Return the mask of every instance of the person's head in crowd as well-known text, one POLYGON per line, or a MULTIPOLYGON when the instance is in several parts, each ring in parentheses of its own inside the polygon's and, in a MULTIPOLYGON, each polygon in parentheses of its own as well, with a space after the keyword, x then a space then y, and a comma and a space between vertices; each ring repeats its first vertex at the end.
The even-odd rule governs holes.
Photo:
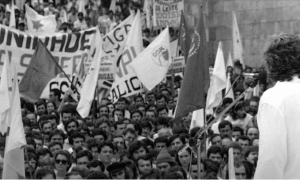
POLYGON ((221 147, 216 145, 212 145, 207 151, 207 158, 213 161, 218 163, 220 165, 224 157, 224 153, 221 147))
POLYGON ((18 30, 24 32, 25 30, 25 22, 21 20, 20 20, 18 24, 18 30))
POLYGON ((219 131, 221 135, 227 134, 228 136, 232 137, 233 128, 232 124, 228 121, 224 120, 225 121, 221 121, 218 126, 219 131))
POLYGON ((161 174, 163 177, 168 173, 171 168, 172 167, 176 165, 176 163, 169 153, 168 153, 167 149, 162 149, 158 155, 155 162, 156 164, 156 166, 158 170, 161 174))
POLYGON ((58 89, 52 89, 51 91, 50 89, 49 99, 50 101, 55 102, 59 102, 60 101, 61 91, 58 89))
POLYGON ((72 163, 71 156, 68 151, 64 150, 60 150, 62 151, 57 152, 55 156, 54 155, 55 165, 56 170, 60 171, 67 172, 71 166, 72 163))
POLYGON ((148 152, 148 150, 146 144, 145 144, 140 141, 134 141, 134 142, 130 144, 129 148, 129 152, 131 156, 134 160, 138 160, 136 159, 140 156, 146 155, 148 152))
POLYGON ((154 110, 148 109, 146 112, 145 117, 155 119, 157 116, 156 111, 154 110))
POLYGON ((77 120, 76 122, 76 120, 72 118, 70 119, 65 123, 65 127, 66 131, 67 132, 69 136, 73 133, 77 131, 79 127, 79 124, 77 120))
POLYGON ((129 103, 127 99, 123 97, 122 97, 120 98, 119 98, 116 104, 116 108, 118 109, 125 110, 127 108, 128 104, 129 103))
POLYGON ((132 128, 128 128, 123 132, 123 136, 125 140, 126 145, 128 148, 129 144, 131 144, 134 140, 135 142, 136 137, 135 130, 131 129, 132 128))
POLYGON ((78 132, 75 132, 71 134, 68 138, 69 142, 73 149, 77 149, 76 148, 84 145, 85 141, 85 137, 82 133, 78 132))
POLYGON ((142 112, 136 109, 134 110, 132 110, 130 114, 131 118, 133 122, 140 122, 142 120, 143 114, 142 112))
POLYGON ((152 168, 150 172, 148 173, 141 174, 140 179, 161 179, 162 178, 160 172, 156 169, 152 168))
POLYGON ((119 151, 121 151, 125 149, 125 141, 123 136, 121 135, 117 136, 119 135, 117 135, 113 137, 113 142, 117 147, 119 151))
POLYGON ((170 138, 173 134, 172 129, 170 128, 163 128, 159 130, 158 133, 158 137, 165 137, 170 138))
POLYGON ((236 179, 246 179, 246 170, 245 166, 242 162, 238 161, 234 161, 234 170, 236 179))
POLYGON ((78 19, 80 22, 83 21, 83 14, 84 13, 80 12, 77 14, 78 18, 78 19))
POLYGON ((104 105, 101 105, 99 108, 99 114, 100 116, 105 114, 108 115, 109 114, 109 110, 108 106, 104 105))
POLYGON ((25 134, 29 134, 27 133, 31 132, 31 124, 29 119, 25 117, 21 119, 23 120, 22 121, 25 134))
MULTIPOLYGON (((232 142, 228 147, 228 149, 231 148, 233 149, 233 154, 234 160, 238 160, 238 161, 242 160, 242 148, 240 144, 236 142, 232 142)), ((227 156, 228 158, 228 155, 227 156)))
POLYGON ((95 124, 92 122, 87 122, 86 125, 88 129, 88 131, 89 129, 91 136, 95 128, 95 124))
POLYGON ((55 175, 54 171, 47 168, 42 168, 38 169, 35 173, 34 178, 37 179, 56 179, 56 175, 55 175))
POLYGON ((51 123, 53 131, 55 129, 57 129, 57 125, 59 124, 59 120, 58 116, 54 115, 48 115, 47 118, 47 120, 51 123))
POLYGON ((91 161, 87 164, 87 168, 91 171, 89 172, 96 172, 98 171, 103 172, 105 171, 105 167, 102 162, 96 159, 95 159, 91 161))
POLYGON ((155 93, 151 92, 150 91, 147 95, 148 104, 155 104, 156 102, 156 100, 155 93))
POLYGON ((64 179, 83 179, 83 178, 79 172, 77 171, 73 171, 66 173, 64 177, 64 179))
POLYGON ((168 113, 169 111, 167 106, 159 106, 157 109, 158 117, 168 117, 168 113))
POLYGON ((26 118, 28 118, 29 119, 31 124, 37 124, 37 119, 35 114, 31 112, 29 112, 28 114, 27 112, 26 118))
POLYGON ((110 128, 111 130, 110 123, 109 121, 99 121, 96 125, 96 127, 102 130, 103 131, 105 131, 107 136, 108 136, 112 133, 111 132, 110 128))
POLYGON ((153 152, 154 148, 154 144, 153 141, 148 138, 145 138, 140 141, 145 144, 146 144, 146 146, 148 150, 148 152, 153 152))
POLYGON ((112 164, 107 167, 107 171, 109 172, 109 177, 112 179, 128 179, 128 174, 126 172, 126 164, 123 162, 116 162, 112 164))
POLYGON ((103 165, 107 165, 111 163, 113 153, 115 150, 115 149, 114 145, 110 142, 105 142, 99 145, 100 154, 99 155, 100 160, 105 164, 103 165))
POLYGON ((42 136, 37 134, 38 135, 34 135, 33 138, 34 142, 35 141, 36 146, 36 150, 39 150, 43 148, 44 140, 43 142, 43 137, 42 136))
POLYGON ((236 138, 236 142, 238 142, 242 147, 244 153, 246 149, 246 148, 250 146, 250 142, 251 142, 250 138, 246 136, 240 136, 237 140, 236 138))
POLYGON ((252 164, 256 166, 256 164, 258 160, 258 155, 259 147, 257 146, 249 146, 245 151, 245 159, 251 163, 252 164))
POLYGON ((52 170, 56 169, 55 168, 55 162, 53 157, 48 157, 46 158, 45 158, 41 160, 39 160, 39 164, 38 162, 40 168, 46 168, 52 170))
POLYGON ((153 162, 152 164, 152 158, 148 153, 147 155, 139 156, 136 160, 136 165, 140 174, 145 174, 151 172, 152 168, 153 168, 152 166, 153 162))
POLYGON ((232 138, 227 134, 223 134, 225 135, 221 135, 222 140, 221 143, 221 147, 227 147, 231 144, 232 140, 232 138))
POLYGON ((117 120, 122 119, 124 118, 124 114, 126 114, 123 112, 125 111, 117 108, 113 110, 112 115, 113 118, 117 117, 119 119, 117 120))
POLYGON ((144 36, 148 38, 150 37, 150 30, 151 29, 147 28, 143 30, 144 36))
POLYGON ((102 143, 106 141, 107 140, 107 136, 106 131, 105 131, 101 129, 94 129, 92 135, 94 139, 95 137, 96 142, 98 143, 102 143))
POLYGON ((45 120, 41 122, 41 127, 44 135, 45 134, 50 134, 51 133, 53 129, 52 130, 52 126, 51 122, 50 122, 46 120, 45 120))
POLYGON ((46 104, 43 100, 39 100, 36 104, 37 112, 39 116, 46 114, 46 104))
POLYGON ((28 151, 27 155, 24 155, 24 159, 28 159, 25 161, 24 160, 25 166, 25 175, 27 178, 30 177, 30 174, 34 174, 34 173, 37 168, 38 159, 35 153, 29 152, 28 151))
POLYGON ((53 101, 49 101, 49 103, 48 101, 46 105, 47 109, 48 114, 49 113, 55 110, 56 110, 56 105, 53 101))
POLYGON ((193 157, 192 151, 190 147, 186 148, 185 144, 184 146, 183 144, 182 146, 178 148, 177 152, 176 157, 177 164, 184 168, 185 170, 189 171, 190 166, 190 162, 193 157))
POLYGON ((61 112, 61 115, 62 121, 64 124, 70 119, 71 119, 73 115, 72 110, 71 110, 67 108, 65 110, 64 108, 61 112))
POLYGON ((87 179, 109 179, 109 177, 103 172, 105 171, 100 172, 102 171, 94 171, 90 173, 86 178, 87 179))
POLYGON ((80 151, 77 155, 76 153, 76 164, 81 167, 86 167, 89 162, 93 160, 93 156, 91 152, 86 150, 82 150, 84 151, 80 151))
POLYGON ((244 135, 244 130, 241 128, 237 126, 235 126, 234 128, 233 126, 232 138, 236 140, 237 138, 244 135))
POLYGON ((65 135, 63 131, 57 129, 53 131, 49 134, 50 143, 53 142, 60 142, 58 143, 64 144, 65 135))
POLYGON ((90 173, 89 169, 85 166, 81 166, 77 165, 71 169, 71 172, 78 172, 79 174, 82 178, 80 179, 85 179, 88 175, 90 173))
POLYGON ((128 125, 133 123, 132 122, 129 118, 124 118, 123 121, 125 125, 126 129, 128 125))
POLYGON ((63 149, 63 145, 61 143, 57 142, 50 142, 48 147, 52 155, 55 156, 55 154, 59 151, 63 149))
POLYGON ((192 159, 191 164, 191 172, 190 170, 191 174, 190 175, 192 179, 206 179, 205 178, 207 170, 206 164, 202 162, 204 161, 201 158, 200 173, 200 177, 198 178, 198 168, 197 159, 193 158, 195 159, 192 159))
POLYGON ((112 115, 113 110, 115 109, 115 105, 113 103, 109 102, 105 105, 108 107, 110 115, 111 113, 112 115))
POLYGON ((212 145, 217 145, 222 146, 222 139, 220 134, 213 134, 210 139, 212 145))
POLYGON ((155 150, 158 152, 159 152, 164 148, 168 148, 170 145, 169 139, 166 137, 157 137, 154 141, 155 150))
POLYGON ((123 119, 119 120, 116 122, 114 124, 115 131, 115 135, 120 136, 118 135, 123 135, 123 133, 125 129, 125 125, 123 120, 121 120, 123 119))
POLYGON ((169 127, 169 120, 165 117, 158 117, 156 120, 156 128, 158 132, 160 129, 169 127))
POLYGON ((142 129, 142 131, 141 135, 144 137, 149 137, 150 133, 151 133, 152 127, 151 123, 150 123, 148 119, 147 121, 147 118, 143 120, 140 124, 140 125, 142 129))
POLYGON ((47 148, 43 148, 38 150, 37 151, 37 156, 39 161, 45 158, 52 157, 52 155, 49 149, 47 148))
POLYGON ((137 110, 140 110, 138 111, 142 112, 142 117, 145 117, 146 113, 146 108, 145 104, 139 104, 135 106, 137 110))
POLYGON ((93 156, 94 159, 98 159, 100 151, 99 150, 99 143, 96 142, 98 141, 94 138, 90 138, 92 139, 88 139, 86 142, 88 148, 91 152, 93 156))
POLYGON ((30 147, 34 149, 35 151, 36 149, 36 144, 34 140, 35 139, 33 139, 30 137, 26 137, 27 148, 28 147, 30 147))
POLYGON ((186 141, 185 143, 185 138, 183 136, 176 134, 174 134, 174 135, 170 137, 171 148, 173 149, 177 149, 177 150, 183 145, 185 145, 186 141))
POLYGON ((134 102, 136 106, 139 105, 144 105, 144 99, 142 95, 138 95, 134 97, 134 102))
POLYGON ((259 138, 255 138, 251 140, 251 146, 259 146, 259 138))
POLYGON ((245 106, 244 102, 238 102, 232 109, 230 115, 232 118, 234 120, 242 118, 245 118, 246 116, 245 106))
POLYGON ((251 140, 255 138, 259 138, 259 131, 257 127, 249 127, 246 131, 246 136, 250 138, 251 140))
POLYGON ((165 95, 161 93, 162 94, 158 94, 156 97, 156 102, 157 106, 166 106, 168 101, 166 96, 165 95))
POLYGON ((254 113, 255 114, 256 114, 258 110, 259 102, 260 98, 257 96, 255 96, 251 98, 249 103, 250 107, 250 108, 254 113))

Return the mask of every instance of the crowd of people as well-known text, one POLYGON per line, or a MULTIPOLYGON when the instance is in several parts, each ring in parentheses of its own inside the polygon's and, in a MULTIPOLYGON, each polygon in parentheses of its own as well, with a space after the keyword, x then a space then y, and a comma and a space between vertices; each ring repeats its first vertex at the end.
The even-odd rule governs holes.
MULTIPOLYGON (((121 97, 115 104, 107 97, 93 103, 90 114, 87 118, 81 118, 76 110, 77 102, 69 101, 70 97, 57 89, 52 89, 49 95, 49 99, 42 99, 36 103, 31 103, 25 99, 21 98, 22 118, 27 143, 25 157, 25 173, 27 179, 44 179, 48 178, 57 179, 190 179, 228 179, 228 149, 233 148, 235 174, 237 179, 252 179, 254 174, 258 158, 259 132, 256 121, 256 117, 260 96, 251 96, 242 99, 223 117, 216 122, 201 140, 202 141, 201 154, 197 154, 197 147, 188 145, 189 139, 195 137, 201 127, 190 128, 192 117, 192 111, 179 121, 174 120, 173 116, 175 111, 182 79, 179 75, 174 78, 168 78, 167 83, 161 83, 152 91, 130 97, 121 97), (201 177, 197 176, 197 156, 201 156, 201 177)), ((96 26, 100 28, 101 33, 105 34, 127 17, 137 8, 142 9, 142 1, 119 0, 117 4, 117 12, 109 11, 110 1, 104 0, 89 0, 84 8, 85 12, 78 12, 79 1, 73 0, 50 1, 42 3, 30 0, 25 2, 40 14, 45 15, 55 14, 57 22, 57 32, 74 32, 96 26)), ((252 82, 253 78, 245 78, 242 73, 259 73, 260 87, 260 95, 268 88, 264 69, 255 70, 249 67, 245 69, 238 62, 232 67, 228 67, 226 72, 230 73, 234 94, 237 98, 252 82)), ((15 9, 16 21, 16 28, 22 31, 26 31, 26 23, 23 9, 15 9)), ((224 98, 221 106, 214 110, 214 114, 207 115, 206 122, 212 121, 224 109, 233 102, 233 98, 224 98)), ((0 22, 5 25, 9 23, 10 5, 0 7, 0 22)), ((2 172, 6 134, 0 134, 0 172, 2 172)), ((144 41, 152 42, 152 32, 148 29, 144 28, 144 41)), ((172 39, 177 39, 174 30, 171 34, 172 39)))

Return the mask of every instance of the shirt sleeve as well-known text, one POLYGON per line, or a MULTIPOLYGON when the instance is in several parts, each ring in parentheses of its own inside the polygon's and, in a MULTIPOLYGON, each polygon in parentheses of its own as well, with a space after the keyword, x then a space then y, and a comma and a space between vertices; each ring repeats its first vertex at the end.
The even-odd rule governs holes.
POLYGON ((258 162, 254 178, 257 179, 283 179, 284 175, 284 170, 286 165, 287 159, 287 128, 284 116, 280 110, 268 104, 261 104, 259 109, 258 116, 258 125, 260 132, 259 149, 259 153, 258 162))

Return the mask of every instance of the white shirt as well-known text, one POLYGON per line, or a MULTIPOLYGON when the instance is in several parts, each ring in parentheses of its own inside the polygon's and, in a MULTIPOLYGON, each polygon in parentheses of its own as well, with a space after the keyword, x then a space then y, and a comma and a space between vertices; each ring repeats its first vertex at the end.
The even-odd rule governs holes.
POLYGON ((255 179, 296 179, 300 179, 300 173, 299 169, 300 165, 300 118, 300 79, 296 78, 290 82, 277 82, 275 86, 264 93, 260 101, 258 113, 258 126, 260 130, 259 153, 258 163, 255 175, 255 179))
POLYGON ((241 128, 245 131, 250 127, 252 127, 253 126, 252 119, 254 117, 249 114, 246 114, 246 117, 245 118, 241 118, 234 120, 233 119, 229 114, 225 119, 226 120, 232 123, 233 127, 237 126, 241 128))

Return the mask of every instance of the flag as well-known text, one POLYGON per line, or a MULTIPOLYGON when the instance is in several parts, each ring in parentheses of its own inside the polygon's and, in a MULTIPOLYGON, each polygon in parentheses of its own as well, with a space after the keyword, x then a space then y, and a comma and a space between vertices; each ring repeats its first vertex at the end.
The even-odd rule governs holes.
POLYGON ((230 180, 234 180, 236 179, 235 174, 234 160, 233 149, 234 148, 229 148, 228 153, 228 172, 229 178, 230 180))
POLYGON ((111 96, 113 102, 115 103, 121 97, 126 97, 143 92, 143 88, 142 83, 138 80, 137 75, 130 65, 128 64, 137 60, 136 57, 142 52, 143 48, 142 35, 141 22, 140 11, 137 11, 133 22, 128 35, 123 54, 120 60, 116 75, 115 74, 115 79, 110 91, 110 98, 111 96))
POLYGON ((180 48, 182 52, 185 59, 185 63, 186 62, 188 57, 189 52, 190 38, 191 40, 189 33, 186 31, 188 30, 187 25, 185 21, 184 15, 182 10, 181 14, 180 25, 179 31, 180 29, 179 36, 178 45, 180 48))
POLYGON ((184 116, 190 112, 198 109, 205 108, 205 93, 207 92, 209 85, 209 77, 210 79, 209 70, 209 66, 206 47, 207 47, 206 34, 205 36, 204 18, 203 13, 201 8, 201 16, 198 21, 195 29, 190 48, 187 62, 184 75, 183 80, 179 94, 178 104, 175 116, 175 118, 179 118, 184 116))
POLYGON ((243 68, 245 68, 245 64, 243 58, 243 51, 241 37, 238 26, 236 15, 234 11, 232 11, 232 18, 233 18, 232 22, 233 44, 233 56, 234 60, 239 60, 242 65, 243 65, 243 68))
MULTIPOLYGON (((77 107, 77 111, 83 119, 89 116, 89 114, 94 97, 96 87, 100 68, 100 64, 102 52, 102 48, 97 48, 91 65, 84 81, 81 91, 81 97, 77 107)), ((100 44, 94 47, 102 47, 102 39, 98 28, 97 31, 97 35, 95 39, 94 40, 95 43, 99 43, 100 44)))
POLYGON ((233 99, 234 100, 235 99, 234 96, 232 85, 231 84, 230 75, 228 72, 226 84, 225 97, 228 97, 233 99))
POLYGON ((0 102, 1 100, 0 107, 0 131, 3 135, 7 130, 8 126, 8 116, 10 105, 10 96, 9 87, 11 87, 11 83, 10 68, 8 54, 6 51, 5 56, 4 63, 2 69, 1 79, 0 86, 0 102))
POLYGON ((131 62, 130 65, 134 70, 137 74, 138 78, 148 90, 151 90, 165 78, 166 74, 171 63, 171 57, 170 42, 169 29, 167 26, 152 43, 141 53, 137 56, 135 61, 131 62))
POLYGON ((52 55, 41 41, 39 41, 28 67, 20 83, 20 93, 30 101, 33 102, 37 102, 40 97, 42 93, 49 81, 57 76, 61 71, 58 65, 52 55))
POLYGON ((234 67, 232 57, 230 52, 229 51, 229 55, 227 60, 226 67, 230 67, 228 66, 234 67))
POLYGON ((78 12, 82 12, 85 17, 86 15, 85 5, 87 4, 87 0, 78 0, 78 12))
POLYGON ((206 107, 206 111, 207 110, 211 113, 213 108, 217 106, 221 103, 222 99, 222 90, 226 88, 227 83, 226 72, 224 57, 222 48, 222 44, 220 41, 219 44, 218 49, 216 57, 213 71, 210 82, 210 87, 208 91, 206 107))
POLYGON ((7 138, 5 149, 5 155, 3 167, 3 172, 2 179, 24 179, 25 177, 24 153, 22 146, 26 145, 25 134, 22 121, 21 107, 17 75, 15 70, 13 83, 11 101, 11 107, 9 110, 10 119, 9 124, 9 130, 6 138, 7 138))
POLYGON ((39 32, 50 33, 54 33, 56 29, 57 24, 56 22, 55 15, 44 16, 40 15, 34 10, 27 5, 25 5, 26 12, 26 16, 28 29, 30 32, 39 32))
POLYGON ((81 58, 79 62, 76 66, 76 68, 73 74, 72 79, 72 85, 77 88, 76 89, 75 92, 72 93, 71 96, 74 100, 78 102, 78 95, 80 95, 81 89, 83 82, 83 78, 85 74, 83 60, 83 58, 81 58))
POLYGON ((109 10, 114 12, 115 13, 117 8, 116 7, 116 0, 111 0, 111 4, 110 5, 109 10))
POLYGON ((190 131, 195 127, 204 127, 204 111, 203 109, 199 109, 194 111, 193 110, 191 124, 189 129, 190 131))
POLYGON ((10 16, 9 27, 14 28, 16 28, 16 22, 15 19, 16 21, 15 16, 15 8, 16 8, 14 4, 14 1, 12 0, 12 2, 10 3, 12 3, 10 16))
POLYGON ((253 92, 253 96, 260 96, 260 94, 259 81, 255 87, 254 86, 253 92))

